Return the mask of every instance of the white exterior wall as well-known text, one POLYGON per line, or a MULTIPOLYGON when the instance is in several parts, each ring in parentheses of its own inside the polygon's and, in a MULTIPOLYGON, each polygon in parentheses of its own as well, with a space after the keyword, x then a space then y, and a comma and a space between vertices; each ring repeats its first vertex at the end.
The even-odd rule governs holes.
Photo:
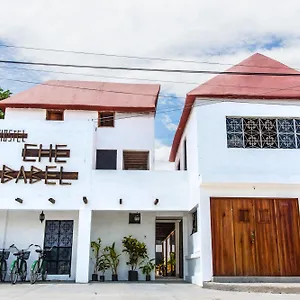
POLYGON ((300 149, 231 149, 227 147, 226 116, 245 117, 257 117, 300 118, 300 107, 298 103, 292 101, 246 100, 234 100, 230 102, 223 102, 219 100, 197 99, 196 104, 190 116, 182 138, 176 158, 176 166, 179 158, 181 162, 181 170, 183 170, 183 140, 187 138, 188 152, 188 165, 190 200, 189 210, 196 206, 198 210, 198 232, 188 237, 188 279, 194 283, 202 285, 204 281, 212 280, 212 251, 211 242, 210 197, 249 197, 300 198, 300 178, 298 164, 300 160, 300 149))
MULTIPOLYGON (((1 190, 0 203, 0 242, 6 247, 14 242, 20 248, 26 247, 31 243, 43 245, 45 223, 41 224, 39 220, 39 214, 43 210, 47 219, 58 220, 74 220, 73 249, 71 276, 55 279, 71 279, 80 282, 87 282, 89 274, 90 242, 89 230, 94 238, 101 236, 105 237, 108 230, 123 233, 107 237, 120 240, 120 236, 132 234, 143 241, 146 234, 149 247, 153 243, 150 254, 155 255, 155 216, 161 215, 166 216, 178 215, 183 216, 183 212, 188 210, 189 204, 189 184, 187 172, 163 171, 122 171, 122 150, 150 150, 150 169, 154 169, 153 163, 154 157, 154 115, 147 115, 140 117, 116 119, 114 128, 97 128, 97 112, 71 111, 65 111, 64 121, 45 121, 46 111, 35 109, 7 109, 5 120, 0 120, 0 129, 24 130, 28 135, 25 144, 42 144, 45 149, 50 145, 63 144, 71 151, 66 163, 60 164, 53 162, 49 163, 49 158, 42 158, 41 162, 24 162, 21 154, 25 143, 9 142, 0 142, 0 165, 5 165, 15 170, 19 170, 22 165, 27 171, 32 166, 45 170, 46 166, 63 166, 65 172, 78 172, 78 180, 69 181, 72 185, 52 185, 47 185, 42 181, 32 184, 26 183, 21 178, 17 184, 14 180, 0 185, 1 190), (96 149, 118 149, 118 170, 95 170, 96 149), (128 215, 130 211, 142 211, 144 216, 142 225, 135 230, 128 226, 128 215), (116 218, 101 218, 110 215, 110 211, 118 216, 121 211, 120 221, 112 223, 116 218), (8 209, 9 221, 6 228, 4 219, 8 209), (52 205, 48 200, 51 196, 57 201, 52 205), (103 220, 107 220, 109 225, 102 228, 103 220), (16 202, 15 198, 22 198, 23 204, 16 202), (88 200, 88 204, 83 203, 84 195, 88 200), (154 205, 155 199, 159 199, 159 203, 154 205), (94 210, 92 220, 89 218, 94 210), (121 206, 119 202, 121 198, 123 202, 121 206), (2 232, 7 232, 6 238, 2 232), (100 222, 100 229, 96 222, 100 222), (127 226, 123 224, 124 219, 127 226)), ((121 268, 120 279, 127 277, 127 266, 124 270, 124 259, 121 268)), ((36 256, 34 252, 30 258, 29 265, 36 256)), ((187 220, 184 218, 184 228, 188 228, 187 220)), ((103 243, 109 243, 110 239, 103 238, 103 243)), ((187 249, 187 237, 185 233, 184 240, 187 249)), ((184 256, 188 257, 185 249, 184 256)))
MULTIPOLYGON (((39 220, 40 209, 36 211, 12 210, 7 211, 5 210, 0 210, 0 248, 7 248, 14 243, 19 249, 26 249, 31 243, 40 245, 43 249, 44 242, 45 220, 42 224, 39 220), (7 239, 4 241, 4 236, 7 239)), ((62 280, 75 280, 76 270, 77 250, 78 212, 74 211, 44 211, 47 220, 74 220, 73 237, 72 262, 71 269, 71 276, 65 275, 49 275, 49 279, 62 280)), ((27 262, 29 271, 34 260, 38 258, 38 254, 34 251, 35 247, 31 247, 31 254, 27 262)), ((8 263, 8 268, 16 257, 11 254, 17 251, 12 248, 8 263)))
MULTIPOLYGON (((141 212, 141 224, 128 224, 128 212, 103 212, 97 211, 93 212, 91 236, 91 240, 96 240, 99 236, 102 240, 102 247, 113 245, 111 244, 115 241, 115 248, 118 254, 121 254, 120 259, 120 264, 118 268, 118 274, 119 280, 128 280, 128 271, 130 267, 126 265, 128 257, 126 253, 122 253, 123 248, 122 245, 122 239, 126 236, 131 235, 140 241, 146 243, 149 257, 151 258, 155 258, 155 220, 156 218, 155 213, 145 212, 141 212)), ((93 260, 92 262, 93 254, 91 250, 90 279, 91 279, 93 271, 93 260)), ((139 273, 139 280, 145 280, 145 275, 142 274, 141 270, 137 269, 139 273)), ((106 275, 106 280, 111 280, 111 270, 107 270, 106 275)), ((152 273, 152 279, 154 279, 154 270, 152 273)))

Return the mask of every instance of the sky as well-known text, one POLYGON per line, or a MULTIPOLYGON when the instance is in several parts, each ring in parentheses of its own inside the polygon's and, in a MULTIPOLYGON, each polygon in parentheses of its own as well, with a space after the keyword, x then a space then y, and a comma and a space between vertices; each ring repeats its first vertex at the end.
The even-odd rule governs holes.
MULTIPOLYGON (((299 0, 205 0, 36 0, 1 0, 2 10, 0 21, 0 44, 28 47, 49 48, 128 56, 165 58, 170 60, 131 59, 104 55, 90 55, 29 50, 25 49, 0 47, 0 59, 52 62, 61 63, 101 65, 196 69, 209 70, 224 70, 257 52, 278 60, 292 67, 300 69, 300 26, 299 21, 300 9, 299 0)), ((159 169, 172 169, 173 165, 168 160, 171 145, 180 117, 186 93, 212 77, 207 75, 154 73, 133 71, 86 70, 21 66, 10 66, 0 63, 0 86, 15 93, 25 90, 38 83, 51 79, 67 79, 147 83, 161 83, 161 96, 158 104, 155 127, 156 139, 155 145, 157 165, 159 169)))

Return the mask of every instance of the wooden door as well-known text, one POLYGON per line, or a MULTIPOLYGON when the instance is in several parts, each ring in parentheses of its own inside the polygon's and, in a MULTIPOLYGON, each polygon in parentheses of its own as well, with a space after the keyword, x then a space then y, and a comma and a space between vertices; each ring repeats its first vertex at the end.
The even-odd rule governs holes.
POLYGON ((233 229, 232 204, 231 200, 223 199, 213 199, 211 202, 211 215, 212 237, 213 259, 213 271, 214 275, 221 276, 233 276, 236 274, 234 240, 233 229))
POLYGON ((212 249, 213 251, 213 271, 215 276, 300 276, 300 231, 298 199, 252 199, 248 198, 242 199, 217 199, 213 198, 211 202, 212 249))
POLYGON ((253 201, 255 209, 255 238, 256 266, 256 276, 280 276, 280 271, 277 240, 275 215, 274 206, 274 199, 254 199, 253 201))
POLYGON ((280 199, 275 201, 276 223, 278 240, 278 248, 280 261, 281 276, 300 276, 300 244, 299 239, 300 235, 299 228, 299 216, 298 199, 290 199, 284 200, 280 199))
POLYGON ((250 199, 238 199, 232 200, 233 206, 233 217, 234 231, 235 247, 236 269, 236 276, 252 276, 256 275, 256 268, 255 245, 255 214, 253 205, 253 201, 250 199))

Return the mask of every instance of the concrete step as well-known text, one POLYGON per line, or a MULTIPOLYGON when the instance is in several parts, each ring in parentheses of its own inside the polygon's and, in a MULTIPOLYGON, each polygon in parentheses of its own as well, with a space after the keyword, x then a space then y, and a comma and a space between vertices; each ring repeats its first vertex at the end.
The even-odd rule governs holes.
POLYGON ((249 292, 261 293, 284 294, 300 294, 300 283, 228 283, 208 282, 204 282, 203 288, 210 289, 226 291, 249 292))

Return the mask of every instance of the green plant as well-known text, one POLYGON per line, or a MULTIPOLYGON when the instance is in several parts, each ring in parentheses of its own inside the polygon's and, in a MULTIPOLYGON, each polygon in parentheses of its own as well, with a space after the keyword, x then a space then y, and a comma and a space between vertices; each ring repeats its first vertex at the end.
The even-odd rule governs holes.
MULTIPOLYGON (((3 100, 9 97, 11 96, 9 95, 13 94, 8 90, 3 90, 0 86, 0 100, 3 100)), ((4 119, 4 113, 1 109, 0 112, 0 119, 4 119)))
POLYGON ((99 237, 96 241, 92 241, 91 243, 91 247, 94 254, 94 274, 97 274, 98 268, 98 263, 100 256, 101 243, 101 239, 99 237))
POLYGON ((102 254, 99 259, 98 262, 98 271, 99 271, 104 275, 106 270, 110 268, 110 264, 108 259, 107 256, 108 255, 102 254))
POLYGON ((146 275, 150 275, 150 274, 155 268, 154 257, 153 259, 149 259, 148 256, 146 259, 142 261, 140 265, 140 269, 141 269, 143 274, 146 275))
POLYGON ((170 252, 170 257, 167 263, 172 266, 175 266, 176 264, 176 260, 175 253, 174 252, 170 252))
POLYGON ((145 243, 141 242, 140 242, 135 238, 133 238, 130 234, 128 237, 124 237, 122 241, 123 247, 123 252, 127 253, 129 257, 129 259, 127 263, 126 264, 131 266, 131 270, 136 270, 137 267, 140 259, 145 259, 147 256, 147 248, 145 243))
POLYGON ((122 254, 117 254, 115 248, 115 242, 110 246, 106 246, 103 251, 104 254, 112 271, 113 276, 114 275, 117 275, 117 269, 120 261, 119 258, 121 255, 122 254))

